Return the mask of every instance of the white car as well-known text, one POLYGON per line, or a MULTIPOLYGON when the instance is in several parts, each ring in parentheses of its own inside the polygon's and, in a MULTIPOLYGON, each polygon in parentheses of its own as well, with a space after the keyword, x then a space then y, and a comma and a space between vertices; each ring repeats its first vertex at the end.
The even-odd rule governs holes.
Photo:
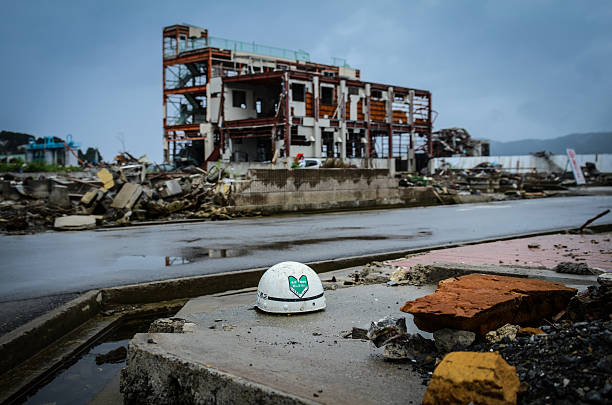
POLYGON ((323 159, 315 158, 305 158, 299 162, 299 167, 304 168, 308 168, 312 169, 321 167, 323 162, 323 159))

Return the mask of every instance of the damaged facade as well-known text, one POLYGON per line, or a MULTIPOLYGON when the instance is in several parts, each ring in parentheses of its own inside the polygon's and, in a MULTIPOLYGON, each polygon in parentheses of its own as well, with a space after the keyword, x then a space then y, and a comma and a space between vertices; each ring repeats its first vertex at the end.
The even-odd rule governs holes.
POLYGON ((430 91, 360 81, 360 71, 345 64, 327 65, 310 62, 308 53, 213 37, 205 29, 184 25, 175 25, 163 28, 163 56, 164 158, 167 163, 183 159, 198 164, 220 160, 243 162, 269 162, 278 158, 299 156, 318 158, 385 158, 414 159, 414 152, 430 158, 432 151, 432 110, 430 91))
POLYGON ((42 138, 35 139, 30 140, 26 147, 26 160, 29 162, 43 162, 47 164, 52 164, 69 167, 79 165, 79 160, 75 150, 79 148, 80 144, 73 141, 71 135, 67 135, 66 140, 56 137, 46 136, 42 138))
POLYGON ((433 133, 433 152, 432 157, 470 156, 490 156, 490 142, 487 140, 474 140, 466 129, 453 127, 439 130, 433 133))

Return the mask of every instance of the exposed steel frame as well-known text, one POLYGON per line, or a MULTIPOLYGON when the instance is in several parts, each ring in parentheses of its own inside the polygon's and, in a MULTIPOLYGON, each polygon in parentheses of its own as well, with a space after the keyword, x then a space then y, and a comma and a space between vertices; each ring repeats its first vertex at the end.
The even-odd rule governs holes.
MULTIPOLYGON (((294 66, 298 71, 270 71, 244 75, 239 71, 237 76, 223 78, 219 121, 220 149, 225 148, 225 137, 244 136, 238 135, 248 129, 266 128, 273 144, 278 128, 282 128, 285 152, 289 155, 291 143, 290 125, 301 124, 301 117, 292 117, 289 105, 289 80, 301 80, 312 81, 316 75, 319 82, 339 86, 343 79, 347 86, 364 88, 368 83, 373 90, 388 91, 392 87, 392 91, 389 97, 392 101, 394 95, 407 96, 413 91, 414 96, 427 101, 418 115, 424 119, 415 119, 412 125, 393 123, 393 108, 385 121, 374 121, 371 114, 372 96, 366 96, 365 103, 364 120, 346 120, 346 103, 342 103, 341 110, 338 119, 330 119, 330 126, 339 126, 342 119, 347 128, 364 128, 366 132, 366 141, 365 156, 371 157, 373 142, 372 132, 386 132, 388 137, 389 157, 393 157, 393 134, 397 132, 413 134, 427 138, 425 151, 431 158, 433 149, 432 136, 432 97, 429 91, 398 86, 391 86, 379 83, 370 83, 358 80, 326 76, 322 72, 339 73, 339 67, 311 62, 290 62, 283 59, 278 62, 288 66, 294 66), (249 82, 266 79, 278 79, 283 85, 282 113, 279 117, 234 121, 225 121, 223 115, 224 91, 225 83, 249 82)), ((216 62, 222 67, 231 61, 231 51, 210 47, 179 52, 180 35, 189 35, 189 28, 181 25, 164 27, 162 39, 162 58, 163 100, 164 116, 163 120, 164 138, 168 143, 183 142, 207 139, 199 134, 200 123, 169 125, 167 118, 167 100, 169 95, 204 96, 213 74, 213 68, 216 62), (206 64, 206 79, 205 84, 190 87, 166 88, 166 67, 198 62, 206 64), (169 56, 164 54, 165 38, 173 38, 176 43, 176 55, 169 56)), ((320 113, 319 97, 313 97, 313 107, 314 117, 318 122, 320 113)), ((169 146, 165 151, 164 160, 170 161, 169 146)), ((202 37, 208 39, 208 30, 203 30, 202 37)), ((360 78, 360 73, 357 69, 356 75, 360 78)), ((412 147, 412 136, 410 142, 412 147)))

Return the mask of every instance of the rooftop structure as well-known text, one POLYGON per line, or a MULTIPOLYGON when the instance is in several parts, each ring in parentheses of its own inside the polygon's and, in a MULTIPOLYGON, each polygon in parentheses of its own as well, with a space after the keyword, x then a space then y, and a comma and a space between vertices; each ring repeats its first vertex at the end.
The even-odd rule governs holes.
POLYGON ((56 164, 62 166, 77 166, 79 162, 76 153, 73 151, 80 147, 80 144, 72 140, 72 135, 68 134, 65 141, 60 138, 48 136, 35 140, 31 139, 26 147, 26 159, 28 162, 39 161, 49 164, 56 164))
POLYGON ((307 52, 279 48, 209 36, 208 30, 188 25, 173 25, 163 29, 163 53, 164 159, 168 162, 183 157, 200 164, 221 159, 232 161, 265 162, 282 157, 292 157, 302 154, 306 157, 325 158, 396 158, 409 156, 410 151, 419 151, 431 157, 432 108, 430 91, 361 81, 359 70, 351 67, 342 59, 335 58, 332 65, 311 62, 307 52))

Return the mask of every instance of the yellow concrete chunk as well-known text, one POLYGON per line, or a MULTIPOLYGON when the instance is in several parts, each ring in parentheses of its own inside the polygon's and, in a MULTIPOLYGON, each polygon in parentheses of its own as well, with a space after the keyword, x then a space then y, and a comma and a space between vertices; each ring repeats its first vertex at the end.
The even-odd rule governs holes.
POLYGON ((488 353, 466 352, 453 352, 446 355, 434 372, 422 404, 467 404, 471 402, 475 404, 482 404, 503 405, 516 404, 518 390, 520 382, 517 376, 515 367, 511 366, 496 352, 488 353))
POLYGON ((97 172, 97 177, 103 182, 105 190, 106 189, 110 189, 114 186, 114 182, 113 177, 109 170, 105 168, 103 168, 97 172))

